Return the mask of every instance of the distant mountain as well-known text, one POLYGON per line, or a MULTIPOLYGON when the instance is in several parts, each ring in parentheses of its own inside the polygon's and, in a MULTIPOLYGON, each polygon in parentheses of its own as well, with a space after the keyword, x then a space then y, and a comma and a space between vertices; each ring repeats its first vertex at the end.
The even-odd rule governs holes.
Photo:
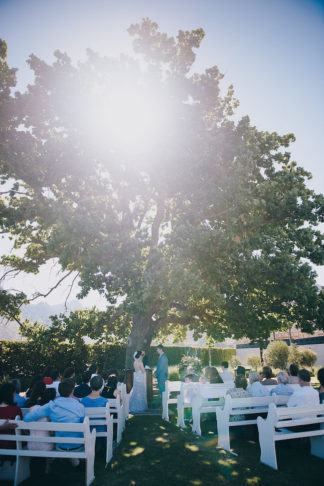
POLYGON ((33 322, 37 321, 48 326, 51 322, 49 317, 52 315, 67 314, 75 310, 80 310, 84 308, 80 301, 76 300, 71 300, 67 305, 66 309, 64 304, 51 305, 45 302, 41 302, 37 304, 32 304, 26 305, 21 307, 22 313, 22 320, 26 319, 26 318, 33 322))
POLYGON ((16 340, 19 341, 23 340, 19 333, 19 324, 15 322, 9 322, 5 319, 0 317, 0 339, 10 341, 16 340))
MULTIPOLYGON (((67 314, 72 311, 80 309, 84 309, 83 305, 77 300, 72 300, 67 305, 67 310, 64 304, 51 305, 43 302, 22 306, 22 320, 28 319, 32 322, 38 321, 40 324, 48 325, 52 324, 49 317, 52 315, 67 314)), ((0 339, 9 340, 21 340, 23 339, 19 334, 19 324, 15 322, 7 322, 5 318, 0 318, 0 339)))

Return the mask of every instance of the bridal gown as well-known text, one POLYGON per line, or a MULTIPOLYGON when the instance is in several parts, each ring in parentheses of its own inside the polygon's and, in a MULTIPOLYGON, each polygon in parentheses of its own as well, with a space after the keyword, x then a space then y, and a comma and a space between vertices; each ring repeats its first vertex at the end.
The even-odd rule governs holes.
POLYGON ((146 373, 139 369, 138 365, 135 360, 134 366, 135 370, 133 377, 133 388, 130 400, 129 406, 130 412, 138 412, 145 411, 147 408, 146 385, 146 373))

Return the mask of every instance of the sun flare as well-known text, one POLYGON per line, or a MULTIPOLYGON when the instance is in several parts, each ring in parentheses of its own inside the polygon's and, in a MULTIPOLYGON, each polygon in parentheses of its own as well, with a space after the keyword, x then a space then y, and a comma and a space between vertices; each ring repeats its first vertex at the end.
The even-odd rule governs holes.
POLYGON ((170 118, 170 110, 167 103, 159 93, 136 86, 122 84, 109 91, 95 85, 87 99, 80 103, 78 112, 79 120, 86 130, 89 137, 95 142, 107 147, 112 151, 116 150, 136 154, 147 153, 154 148, 156 149, 164 138, 170 118))

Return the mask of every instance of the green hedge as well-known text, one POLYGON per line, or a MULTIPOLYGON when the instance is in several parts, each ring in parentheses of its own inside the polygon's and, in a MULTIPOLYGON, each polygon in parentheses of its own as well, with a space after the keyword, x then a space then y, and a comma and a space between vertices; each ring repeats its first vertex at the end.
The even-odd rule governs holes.
MULTIPOLYGON (((215 366, 216 365, 220 365, 223 361, 227 361, 230 362, 232 357, 236 355, 236 349, 232 348, 213 348, 210 350, 211 352, 211 365, 215 366)), ((207 366, 209 365, 209 350, 206 348, 202 348, 201 351, 201 357, 203 366, 207 366)))
MULTIPOLYGON (((112 344, 96 344, 92 345, 86 344, 76 347, 69 344, 62 344, 41 350, 36 344, 17 341, 8 341, 0 340, 0 377, 7 375, 11 377, 21 378, 23 386, 30 377, 37 373, 43 373, 46 366, 50 364, 55 367, 61 372, 68 366, 74 366, 78 377, 90 363, 96 363, 100 370, 107 369, 113 367, 124 371, 126 349, 126 345, 112 344)), ((209 362, 208 349, 195 347, 166 346, 165 350, 168 357, 169 365, 179 365, 182 355, 189 355, 196 356, 202 360, 203 366, 207 366, 209 362)), ((225 360, 229 361, 232 356, 236 354, 236 349, 220 348, 214 348, 211 350, 212 360, 212 365, 218 365, 225 360)), ((151 347, 148 356, 150 366, 155 367, 158 360, 158 355, 155 347, 151 347)))

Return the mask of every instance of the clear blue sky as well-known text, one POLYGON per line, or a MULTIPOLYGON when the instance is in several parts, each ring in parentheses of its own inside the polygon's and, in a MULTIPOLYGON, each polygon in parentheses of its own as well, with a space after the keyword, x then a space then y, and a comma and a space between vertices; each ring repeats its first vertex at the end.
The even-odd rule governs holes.
MULTIPOLYGON (((174 36, 179 29, 188 30, 199 27, 205 28, 206 36, 198 53, 194 69, 199 71, 216 64, 225 75, 224 88, 233 82, 240 104, 239 115, 250 115, 252 123, 261 129, 283 133, 293 132, 298 139, 291 149, 294 159, 314 175, 309 185, 318 192, 323 192, 324 182, 323 146, 324 124, 324 1, 304 0, 117 0, 0 0, 0 37, 7 41, 9 50, 8 60, 11 67, 18 67, 19 88, 23 89, 32 78, 25 61, 32 52, 51 63, 54 49, 59 49, 66 52, 75 60, 84 58, 86 48, 90 47, 104 55, 115 56, 122 52, 131 53, 131 40, 126 31, 131 23, 140 22, 143 17, 148 17, 157 22, 162 30, 174 36)), ((320 283, 324 285, 324 269, 318 269, 320 283)))

